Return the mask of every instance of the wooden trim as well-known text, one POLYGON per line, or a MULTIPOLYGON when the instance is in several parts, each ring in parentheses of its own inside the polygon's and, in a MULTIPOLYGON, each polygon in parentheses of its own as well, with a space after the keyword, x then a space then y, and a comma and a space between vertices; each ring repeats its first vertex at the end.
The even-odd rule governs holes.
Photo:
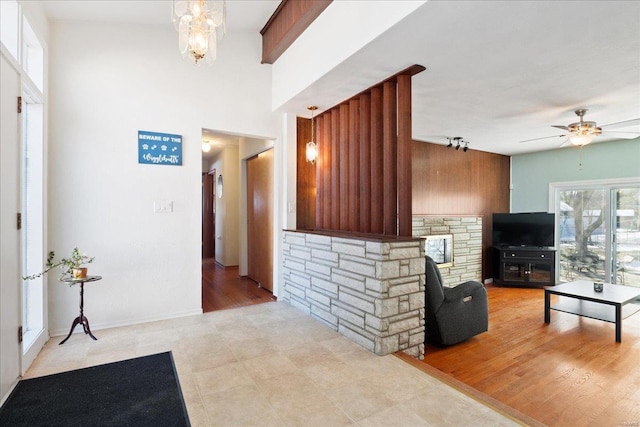
POLYGON ((383 233, 387 235, 397 235, 397 127, 397 95, 395 82, 388 81, 383 84, 382 110, 383 114, 382 120, 383 124, 383 189, 384 193, 383 206, 383 224, 384 228, 383 233))
POLYGON ((359 118, 360 114, 360 102, 358 98, 354 98, 349 101, 349 129, 348 127, 349 137, 348 141, 349 149, 349 207, 348 211, 349 223, 349 231, 362 231, 360 228, 360 122, 359 118))
POLYGON ((412 125, 411 116, 412 112, 411 85, 411 75, 404 74, 397 77, 398 105, 398 132, 397 151, 398 215, 398 235, 405 236, 410 236, 412 233, 412 137, 412 125))
POLYGON ((315 171, 315 178, 316 190, 313 196, 315 203, 315 214, 314 223, 316 229, 318 227, 318 223, 322 221, 324 208, 325 205, 323 204, 325 187, 322 184, 322 180, 321 171, 324 167, 324 163, 327 159, 322 154, 323 144, 324 146, 323 138, 324 129, 323 126, 323 117, 315 117, 315 141, 318 153, 318 156, 316 160, 315 171))
POLYGON ((362 94, 359 98, 360 102, 359 129, 360 142, 359 147, 360 186, 359 188, 360 202, 360 230, 365 233, 371 233, 371 218, 372 214, 371 209, 371 94, 362 94))
POLYGON ((349 230, 349 212, 350 208, 349 191, 349 180, 350 176, 349 171, 350 162, 349 139, 349 105, 345 103, 340 105, 339 110, 340 118, 339 135, 340 155, 339 162, 340 168, 339 172, 340 176, 339 195, 340 200, 339 219, 339 230, 349 230))
POLYGON ((322 224, 318 228, 330 228, 331 224, 332 206, 333 201, 331 183, 331 174, 327 173, 323 173, 323 171, 332 171, 332 164, 331 133, 331 116, 322 116, 323 129, 323 137, 321 150, 323 158, 323 167, 318 169, 319 174, 322 175, 322 179, 318 182, 322 182, 324 199, 320 202, 324 205, 323 210, 322 224))
POLYGON ((382 206, 384 198, 383 197, 383 149, 382 102, 382 89, 378 87, 371 88, 371 191, 371 232, 382 234, 384 229, 382 206))
POLYGON ((288 48, 330 4, 333 0, 283 0, 272 15, 260 32, 262 36, 262 63, 273 64, 288 48))
POLYGON ((331 155, 332 159, 331 166, 331 173, 330 177, 331 183, 332 204, 331 209, 331 219, 330 228, 334 230, 340 230, 340 171, 341 167, 340 162, 340 114, 338 109, 334 109, 330 111, 331 117, 331 143, 332 151, 331 155))

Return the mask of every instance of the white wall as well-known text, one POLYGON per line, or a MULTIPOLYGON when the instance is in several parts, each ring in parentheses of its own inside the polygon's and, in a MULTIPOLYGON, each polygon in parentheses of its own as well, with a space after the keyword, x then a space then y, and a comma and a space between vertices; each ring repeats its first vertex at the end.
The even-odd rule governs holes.
MULTIPOLYGON (((399 1, 393 0, 359 1, 334 1, 325 9, 278 59, 274 64, 273 73, 273 109, 277 110, 290 100, 390 28, 427 2, 423 0, 399 1)), ((335 100, 336 104, 354 95, 354 93, 338 95, 335 100)), ((381 80, 373 75, 373 80, 363 89, 381 80)), ((338 88, 331 88, 339 92, 338 88)))
MULTIPOLYGON (((218 60, 212 68, 199 68, 182 59, 177 51, 177 35, 170 26, 56 23, 51 26, 51 55, 49 161, 49 248, 63 255, 76 246, 96 258, 89 273, 103 275, 102 281, 86 285, 85 310, 93 329, 201 312, 201 128, 272 138, 278 133, 276 116, 270 111, 270 66, 260 64, 260 38, 258 34, 229 33, 219 47, 218 60), (137 163, 137 130, 183 134, 183 166, 141 165, 137 163), (159 214, 153 212, 154 201, 173 201, 173 213, 159 214)), ((50 280, 49 287, 50 328, 53 335, 66 333, 77 312, 78 291, 50 280)))
POLYGON ((240 176, 239 159, 238 154, 239 150, 237 146, 229 146, 215 156, 209 170, 215 169, 216 176, 214 182, 216 186, 215 233, 215 260, 223 266, 237 266, 239 262, 239 241, 240 207, 239 200, 240 176), (218 190, 217 184, 219 175, 222 175, 223 188, 222 195, 218 190))

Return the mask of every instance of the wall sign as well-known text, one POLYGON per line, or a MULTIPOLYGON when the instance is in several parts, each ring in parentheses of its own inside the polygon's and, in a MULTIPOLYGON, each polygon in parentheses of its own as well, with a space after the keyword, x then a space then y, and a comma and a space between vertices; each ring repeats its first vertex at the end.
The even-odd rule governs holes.
POLYGON ((138 130, 138 163, 145 164, 171 165, 182 166, 182 135, 176 135, 138 130))

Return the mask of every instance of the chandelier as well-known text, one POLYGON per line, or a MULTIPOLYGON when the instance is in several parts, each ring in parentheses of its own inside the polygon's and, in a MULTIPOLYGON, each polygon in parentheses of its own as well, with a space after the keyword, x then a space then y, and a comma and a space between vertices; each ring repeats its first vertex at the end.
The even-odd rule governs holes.
POLYGON ((173 0, 172 15, 172 20, 179 35, 178 42, 180 51, 184 57, 189 57, 195 64, 204 59, 208 65, 212 65, 216 58, 216 44, 217 38, 222 39, 226 32, 226 4, 224 0, 219 1, 209 0, 173 0))

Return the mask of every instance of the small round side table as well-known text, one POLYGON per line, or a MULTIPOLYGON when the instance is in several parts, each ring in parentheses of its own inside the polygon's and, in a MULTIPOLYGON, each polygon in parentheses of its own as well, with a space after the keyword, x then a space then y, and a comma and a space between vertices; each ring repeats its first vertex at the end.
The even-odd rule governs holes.
POLYGON ((85 283, 97 281, 103 278, 100 276, 88 276, 83 278, 69 278, 63 279, 63 282, 68 283, 70 286, 76 284, 80 284, 80 311, 79 316, 75 318, 73 322, 69 333, 66 338, 59 343, 60 346, 65 343, 69 338, 78 324, 82 324, 84 332, 90 336, 94 340, 98 340, 92 333, 89 326, 89 321, 84 315, 83 311, 84 299, 84 291, 83 287, 85 283))

